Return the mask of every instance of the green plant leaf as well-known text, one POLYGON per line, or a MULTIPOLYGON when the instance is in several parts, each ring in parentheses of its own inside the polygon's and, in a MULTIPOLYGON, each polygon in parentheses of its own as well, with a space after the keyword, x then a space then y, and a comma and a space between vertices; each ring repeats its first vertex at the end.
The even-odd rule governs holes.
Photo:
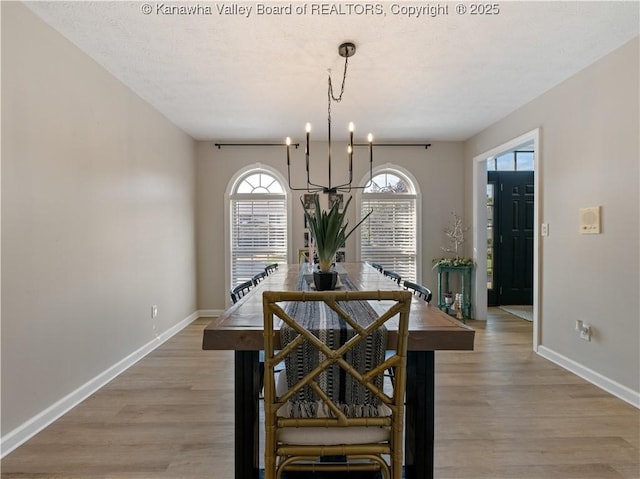
POLYGON ((348 225, 348 220, 346 220, 346 214, 352 197, 349 197, 343 209, 340 213, 338 201, 334 204, 329 211, 320 209, 319 195, 315 194, 314 199, 315 215, 305 208, 304 202, 302 198, 300 199, 304 212, 307 221, 307 225, 314 242, 320 265, 322 271, 328 271, 335 255, 340 248, 344 247, 346 241, 349 237, 370 215, 372 210, 360 220, 354 227, 347 231, 348 225))

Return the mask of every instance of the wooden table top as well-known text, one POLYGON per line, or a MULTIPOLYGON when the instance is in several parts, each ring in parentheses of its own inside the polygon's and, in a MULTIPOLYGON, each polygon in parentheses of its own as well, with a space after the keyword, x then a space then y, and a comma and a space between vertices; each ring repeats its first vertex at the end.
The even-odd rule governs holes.
MULTIPOLYGON (((204 331, 203 338, 203 350, 224 350, 255 351, 263 349, 263 325, 262 292, 266 290, 281 291, 295 291, 299 275, 299 264, 282 265, 254 288, 251 292, 217 318, 214 318, 204 331)), ((475 331, 442 311, 435 305, 428 304, 422 299, 414 296, 411 305, 408 349, 416 351, 459 350, 473 350, 474 335, 475 331)), ((399 289, 398 285, 365 263, 339 263, 347 272, 349 278, 359 290, 388 290, 399 289)), ((393 331, 389 330, 389 340, 394 342, 393 331)))

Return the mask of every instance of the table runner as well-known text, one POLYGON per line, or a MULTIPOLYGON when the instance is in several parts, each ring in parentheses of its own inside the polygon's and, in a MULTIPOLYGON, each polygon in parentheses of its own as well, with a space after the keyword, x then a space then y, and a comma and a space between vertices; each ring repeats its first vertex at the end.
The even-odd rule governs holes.
MULTIPOLYGON (((380 415, 380 400, 338 365, 333 365, 316 377, 316 381, 338 407, 349 417, 371 417, 380 415)), ((337 349, 357 333, 336 313, 323 302, 289 302, 285 308, 285 312, 333 349, 337 349)), ((387 329, 383 326, 345 354, 345 358, 359 373, 364 373, 384 361, 387 342, 387 329)), ((306 342, 284 360, 288 387, 316 367, 325 357, 315 348, 306 342)), ((330 411, 308 386, 300 390, 290 401, 291 405, 287 415, 294 417, 325 417, 330 415, 330 411)), ((361 325, 367 326, 377 319, 378 315, 367 301, 338 302, 344 310, 361 325)), ((280 330, 281 341, 286 345, 297 337, 298 333, 284 323, 280 330)), ((301 272, 296 289, 304 291, 312 289, 301 272)), ((342 288, 349 290, 357 289, 346 275, 341 275, 342 288)), ((382 389, 384 376, 380 375, 372 381, 376 387, 382 389)))

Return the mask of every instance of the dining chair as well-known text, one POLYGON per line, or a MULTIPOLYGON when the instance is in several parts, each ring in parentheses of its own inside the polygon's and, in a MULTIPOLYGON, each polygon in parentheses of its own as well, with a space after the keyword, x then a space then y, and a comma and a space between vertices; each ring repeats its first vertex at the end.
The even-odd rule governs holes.
POLYGON ((289 291, 285 292, 263 291, 265 371, 264 396, 265 422, 265 479, 280 479, 284 471, 380 471, 385 479, 402 479, 403 430, 409 312, 412 294, 405 290, 389 291, 333 291, 315 292, 289 291), (383 373, 390 368, 395 368, 396 376, 393 385, 385 382, 383 373), (276 377, 276 368, 283 362, 286 369, 276 377), (394 353, 385 358, 387 345, 394 353), (280 341, 275 343, 278 332, 280 341))
POLYGON ((402 281, 401 275, 391 270, 384 270, 383 273, 386 276, 397 282, 398 285, 401 285, 401 279, 402 281))
POLYGON ((253 285, 256 286, 263 280, 267 277, 267 275, 266 270, 259 273, 255 274, 252 278, 253 285))
POLYGON ((433 297, 432 293, 430 289, 423 285, 419 285, 420 287, 419 292, 424 300, 426 301, 424 302, 430 303, 433 297))
POLYGON ((407 289, 410 290, 419 297, 423 299, 428 303, 432 300, 432 293, 430 289, 420 284, 406 280, 403 282, 403 286, 407 289))
POLYGON ((371 262, 370 265, 381 273, 383 273, 384 269, 380 264, 371 262))
POLYGON ((277 269, 278 269, 278 263, 272 263, 274 264, 270 264, 265 267, 265 271, 267 275, 271 274, 273 272, 277 269))
POLYGON ((234 304, 238 302, 240 298, 244 297, 252 288, 254 284, 253 280, 248 280, 238 285, 231 290, 231 299, 234 304))

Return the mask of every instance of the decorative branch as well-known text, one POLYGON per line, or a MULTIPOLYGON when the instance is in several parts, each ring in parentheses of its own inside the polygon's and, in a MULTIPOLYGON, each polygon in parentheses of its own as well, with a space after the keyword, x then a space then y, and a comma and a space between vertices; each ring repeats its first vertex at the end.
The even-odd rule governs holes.
POLYGON ((452 212, 453 220, 448 227, 444 229, 445 234, 449 240, 449 246, 440 248, 445 252, 454 254, 456 259, 460 259, 460 248, 465 241, 465 233, 469 230, 469 226, 463 228, 462 218, 454 212, 452 212))
POLYGON ((461 216, 458 215, 454 212, 452 212, 453 219, 449 225, 444 230, 445 235, 448 239, 448 245, 440 247, 443 251, 454 256, 453 258, 438 258, 433 260, 434 264, 434 268, 438 266, 464 266, 473 265, 473 259, 469 258, 461 257, 461 247, 465 241, 465 234, 470 228, 470 226, 464 227, 461 216))

